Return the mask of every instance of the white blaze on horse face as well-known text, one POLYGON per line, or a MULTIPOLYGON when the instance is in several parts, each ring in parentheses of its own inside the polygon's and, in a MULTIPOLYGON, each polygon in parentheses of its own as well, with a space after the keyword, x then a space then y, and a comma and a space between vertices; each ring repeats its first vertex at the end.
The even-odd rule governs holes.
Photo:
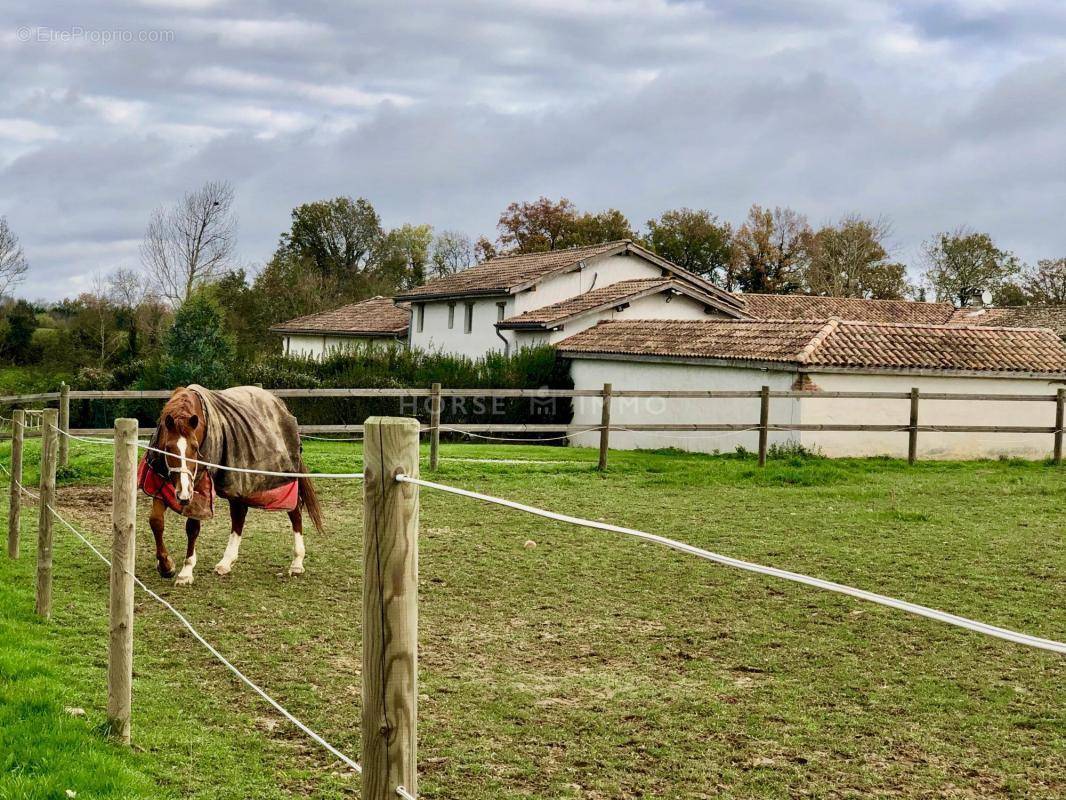
POLYGON ((298 532, 294 532, 294 557, 289 569, 289 575, 295 575, 304 573, 303 561, 305 554, 304 540, 302 534, 298 532))
POLYGON ((187 502, 192 499, 193 488, 191 479, 186 460, 187 448, 188 444, 185 437, 179 437, 176 445, 178 450, 180 461, 179 486, 178 497, 180 501, 187 502))
POLYGON ((220 575, 227 575, 231 570, 234 563, 238 557, 241 540, 241 536, 235 532, 231 532, 227 546, 221 561, 215 566, 215 572, 220 575))

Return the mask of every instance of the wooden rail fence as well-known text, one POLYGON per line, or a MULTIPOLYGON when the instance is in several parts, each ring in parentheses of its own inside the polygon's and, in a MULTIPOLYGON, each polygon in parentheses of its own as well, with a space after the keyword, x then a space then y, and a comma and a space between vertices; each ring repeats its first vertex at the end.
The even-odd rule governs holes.
MULTIPOLYGON (((921 392, 916 387, 907 392, 774 390, 766 385, 757 390, 669 390, 663 389, 619 390, 606 383, 601 389, 547 389, 443 388, 435 382, 430 388, 353 388, 273 389, 268 391, 283 399, 342 398, 428 398, 429 422, 419 429, 430 434, 430 469, 438 468, 440 431, 477 434, 535 434, 599 432, 599 469, 606 469, 611 432, 757 432, 759 465, 765 465, 770 432, 906 432, 908 439, 908 461, 913 464, 917 459, 920 432, 965 433, 1042 434, 1053 436, 1053 463, 1062 464, 1066 388, 1051 394, 1012 394, 921 392), (441 423, 442 398, 554 399, 599 398, 602 404, 599 426, 568 423, 441 423), (612 401, 626 398, 693 399, 751 399, 759 401, 758 420, 751 423, 650 423, 616 424, 611 422, 612 401), (780 399, 837 399, 910 401, 910 418, 897 424, 836 424, 770 423, 771 401, 780 399), (920 403, 932 401, 1008 402, 1055 403, 1055 422, 1052 426, 1018 425, 922 425, 919 420, 920 403)), ((171 396, 171 390, 71 390, 64 383, 58 392, 0 396, 0 405, 21 406, 30 403, 57 403, 60 427, 70 434, 88 436, 113 434, 113 428, 70 428, 70 401, 75 400, 165 400, 171 396)), ((364 433, 362 424, 301 424, 301 433, 331 435, 364 433)), ((40 435, 39 410, 26 409, 28 416, 19 428, 25 435, 40 435)), ((69 457, 66 437, 60 437, 58 463, 65 466, 69 457)), ((141 428, 139 435, 150 435, 154 429, 141 428)))

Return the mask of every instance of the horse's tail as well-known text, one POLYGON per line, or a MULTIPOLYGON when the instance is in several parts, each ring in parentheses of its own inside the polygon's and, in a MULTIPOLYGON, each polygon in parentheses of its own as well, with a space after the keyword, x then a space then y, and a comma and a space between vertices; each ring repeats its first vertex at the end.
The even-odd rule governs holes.
MULTIPOLYGON (((307 477, 300 477, 298 481, 298 490, 299 504, 306 510, 318 532, 324 532, 324 524, 321 509, 314 486, 311 479, 307 477)), ((307 472, 301 458, 300 467, 301 472, 307 472)))

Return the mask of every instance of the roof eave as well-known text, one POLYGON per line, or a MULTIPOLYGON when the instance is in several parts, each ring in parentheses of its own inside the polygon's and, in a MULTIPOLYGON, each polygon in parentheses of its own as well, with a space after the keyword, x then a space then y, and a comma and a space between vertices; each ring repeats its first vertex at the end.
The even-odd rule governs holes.
POLYGON ((653 362, 666 362, 690 365, 719 366, 765 370, 794 371, 802 374, 839 373, 894 375, 938 377, 982 377, 1013 378, 1029 380, 1066 381, 1066 372, 1049 372, 1014 370, 990 370, 852 366, 827 366, 804 364, 789 360, 753 359, 735 359, 680 355, 615 353, 606 352, 572 351, 557 347, 557 354, 565 358, 597 360, 653 362))
POLYGON ((509 296, 514 293, 514 289, 495 287, 490 289, 474 289, 461 292, 449 292, 414 294, 402 294, 395 297, 397 301, 412 303, 439 300, 458 300, 469 297, 502 296, 509 296))
POLYGON ((636 290, 582 311, 544 321, 523 323, 516 321, 510 322, 506 320, 496 323, 496 327, 502 329, 543 329, 547 330, 564 325, 589 314, 598 313, 641 298, 671 291, 675 291, 695 301, 727 314, 733 313, 736 309, 720 307, 714 296, 702 292, 689 286, 682 281, 674 279, 664 279, 659 285, 636 290))
POLYGON ((292 329, 272 327, 268 331, 281 335, 324 335, 344 337, 401 337, 407 335, 409 328, 397 330, 356 330, 346 329, 342 330, 328 329, 292 329))

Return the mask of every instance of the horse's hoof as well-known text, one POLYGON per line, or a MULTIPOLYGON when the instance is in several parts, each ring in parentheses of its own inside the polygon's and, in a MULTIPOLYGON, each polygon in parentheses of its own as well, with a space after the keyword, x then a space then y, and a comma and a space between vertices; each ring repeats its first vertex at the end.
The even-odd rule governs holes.
POLYGON ((221 562, 215 566, 214 570, 217 575, 222 576, 227 576, 231 571, 232 567, 221 562))
POLYGON ((176 586, 187 586, 192 584, 194 580, 193 575, 179 575, 173 584, 176 586))
POLYGON ((289 569, 288 573, 290 577, 301 575, 305 572, 303 565, 292 565, 289 569))
POLYGON ((158 570, 161 577, 165 579, 170 579, 174 578, 178 571, 173 566, 169 567, 169 568, 163 565, 159 565, 158 570))

